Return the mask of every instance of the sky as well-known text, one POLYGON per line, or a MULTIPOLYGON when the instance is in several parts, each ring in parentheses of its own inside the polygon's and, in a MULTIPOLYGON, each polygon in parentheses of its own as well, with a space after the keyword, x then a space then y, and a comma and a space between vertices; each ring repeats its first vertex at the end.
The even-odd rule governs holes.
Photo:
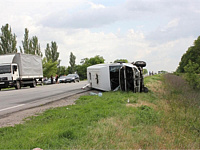
POLYGON ((29 29, 29 39, 33 36, 37 36, 44 56, 47 43, 56 42, 58 46, 59 57, 62 66, 69 66, 70 51, 76 56, 76 64, 80 64, 82 58, 90 58, 99 55, 105 59, 105 63, 110 63, 117 59, 126 59, 130 62, 141 60, 147 63, 146 70, 156 72, 162 70, 172 72, 176 70, 183 54, 187 51, 188 47, 192 46, 194 41, 200 36, 200 0, 0 0, 0 23, 1 27, 8 23, 11 27, 12 31, 17 37, 17 48, 22 45, 22 41, 24 37, 25 28, 29 29))

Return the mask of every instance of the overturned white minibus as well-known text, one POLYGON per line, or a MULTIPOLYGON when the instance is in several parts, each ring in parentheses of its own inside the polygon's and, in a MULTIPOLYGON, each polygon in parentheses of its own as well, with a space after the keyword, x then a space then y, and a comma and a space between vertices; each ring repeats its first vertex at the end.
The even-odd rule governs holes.
POLYGON ((144 68, 147 64, 143 61, 138 61, 134 63, 124 63, 104 64, 99 64, 91 66, 87 68, 87 77, 89 84, 91 88, 98 89, 104 91, 115 91, 119 89, 123 91, 142 92, 147 92, 148 90, 145 86, 144 88, 143 76, 142 71, 143 73, 143 66, 144 68))

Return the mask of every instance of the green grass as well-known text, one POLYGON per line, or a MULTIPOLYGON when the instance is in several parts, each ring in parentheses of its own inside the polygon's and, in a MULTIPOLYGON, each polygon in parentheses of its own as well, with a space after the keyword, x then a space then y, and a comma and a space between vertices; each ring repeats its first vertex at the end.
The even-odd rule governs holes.
MULTIPOLYGON (((185 116, 185 107, 172 106, 168 99, 164 99, 170 97, 155 91, 155 89, 151 89, 155 83, 157 89, 162 89, 162 87, 158 88, 157 82, 163 83, 164 79, 163 76, 158 75, 145 78, 145 82, 149 87, 150 89, 149 93, 104 92, 102 97, 96 96, 82 96, 76 101, 76 105, 74 105, 58 108, 50 109, 38 116, 28 118, 24 124, 8 127, 0 128, 0 149, 32 149, 36 147, 39 147, 43 149, 140 149, 184 149, 188 148, 195 149, 199 149, 200 136, 196 129, 191 128, 193 126, 198 128, 198 109, 192 108, 187 110, 187 120, 184 120, 185 116), (130 103, 126 102, 129 98, 130 103)), ((179 97, 180 93, 176 94, 176 98, 179 97)), ((178 104, 176 99, 173 100, 178 104)))

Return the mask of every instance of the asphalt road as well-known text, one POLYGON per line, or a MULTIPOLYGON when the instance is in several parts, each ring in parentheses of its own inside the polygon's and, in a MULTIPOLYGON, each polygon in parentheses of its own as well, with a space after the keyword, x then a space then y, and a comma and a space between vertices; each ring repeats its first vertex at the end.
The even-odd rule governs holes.
POLYGON ((18 90, 12 89, 14 90, 6 90, 0 91, 0 117, 1 117, 7 114, 12 113, 17 111, 34 107, 47 103, 66 97, 83 92, 84 90, 80 89, 87 84, 87 81, 82 81, 80 82, 72 83, 47 85, 43 86, 38 86, 35 88, 29 88, 29 87, 18 90))

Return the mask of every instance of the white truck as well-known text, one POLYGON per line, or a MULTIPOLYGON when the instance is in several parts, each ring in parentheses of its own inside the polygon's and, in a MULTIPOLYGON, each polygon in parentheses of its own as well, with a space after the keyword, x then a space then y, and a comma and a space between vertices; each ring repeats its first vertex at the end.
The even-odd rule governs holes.
POLYGON ((43 75, 42 60, 40 56, 39 56, 28 54, 17 53, 15 54, 0 55, 0 90, 3 88, 14 87, 17 89, 19 89, 26 86, 34 87, 37 85, 37 81, 42 81, 43 75))

